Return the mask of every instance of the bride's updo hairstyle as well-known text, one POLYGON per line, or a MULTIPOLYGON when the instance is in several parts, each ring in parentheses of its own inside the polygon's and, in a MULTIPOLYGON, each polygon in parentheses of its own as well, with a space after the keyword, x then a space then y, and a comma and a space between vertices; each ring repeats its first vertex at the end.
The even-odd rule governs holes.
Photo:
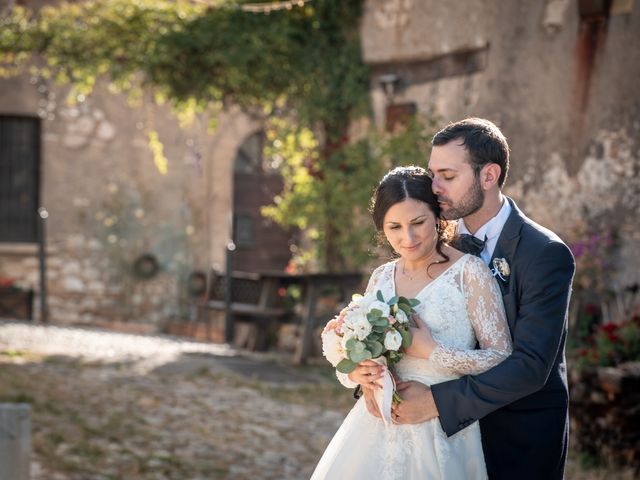
POLYGON ((437 237, 436 250, 445 260, 432 263, 429 267, 434 264, 443 263, 449 260, 448 256, 442 252, 442 245, 452 237, 453 229, 453 224, 441 218, 441 210, 436 196, 432 190, 432 181, 425 169, 417 166, 408 166, 404 167, 397 167, 388 172, 379 183, 371 199, 370 211, 377 231, 383 238, 383 230, 384 218, 388 210, 394 205, 407 199, 412 199, 426 203, 436 218, 436 225, 437 237))

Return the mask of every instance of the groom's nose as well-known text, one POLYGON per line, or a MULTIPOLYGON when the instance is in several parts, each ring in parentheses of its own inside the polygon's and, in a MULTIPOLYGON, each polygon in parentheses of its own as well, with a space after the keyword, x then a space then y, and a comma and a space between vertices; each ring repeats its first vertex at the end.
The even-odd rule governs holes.
POLYGON ((432 190, 435 195, 439 195, 442 193, 442 189, 440 181, 436 178, 434 177, 432 181, 432 190))

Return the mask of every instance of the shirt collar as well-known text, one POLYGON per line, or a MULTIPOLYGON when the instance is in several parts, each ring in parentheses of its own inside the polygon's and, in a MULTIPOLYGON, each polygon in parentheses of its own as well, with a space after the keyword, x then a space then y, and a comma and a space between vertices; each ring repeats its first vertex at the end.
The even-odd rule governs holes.
MULTIPOLYGON (((473 235, 477 238, 484 241, 490 241, 493 239, 498 237, 511 212, 511 207, 505 197, 502 206, 498 213, 478 229, 473 235)), ((457 234, 471 234, 464 222, 464 219, 460 219, 457 225, 457 234)))

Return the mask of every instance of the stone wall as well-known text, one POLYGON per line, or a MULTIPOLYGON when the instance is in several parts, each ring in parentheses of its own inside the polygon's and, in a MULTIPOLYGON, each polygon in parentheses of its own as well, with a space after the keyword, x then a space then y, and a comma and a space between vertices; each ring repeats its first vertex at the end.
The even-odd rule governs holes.
POLYGON ((591 229, 615 228, 622 242, 618 263, 617 284, 626 285, 639 282, 640 258, 634 252, 640 248, 640 228, 637 223, 637 213, 640 209, 640 94, 636 85, 640 74, 640 49, 631 47, 640 44, 640 1, 582 2, 577 0, 503 1, 367 0, 361 31, 365 59, 372 66, 371 95, 376 122, 381 128, 385 123, 385 110, 389 104, 415 103, 418 113, 440 125, 469 116, 488 117, 501 127, 511 145, 511 166, 506 190, 533 219, 555 230, 568 241, 586 224, 591 229), (391 91, 384 92, 385 82, 395 77, 391 91), (610 11, 597 12, 597 7, 610 4, 610 11))
MULTIPOLYGON (((47 221, 48 283, 50 320, 56 323, 106 325, 136 322, 152 331, 162 328, 169 318, 180 314, 186 276, 193 269, 223 268, 225 247, 231 235, 230 213, 233 207, 233 163, 239 145, 261 126, 240 112, 228 111, 218 117, 218 130, 212 131, 205 115, 196 118, 192 125, 182 126, 168 108, 156 106, 148 100, 132 104, 122 95, 112 94, 105 85, 99 85, 91 96, 67 100, 68 89, 53 86, 40 77, 23 77, 0 80, 0 114, 38 116, 42 121, 41 202, 50 213, 47 221), (160 267, 158 275, 150 279, 140 279, 132 271, 135 260, 144 254, 154 255, 160 267), (157 131, 168 164, 158 163, 150 147, 149 134, 157 131)), ((8 277, 29 288, 38 289, 38 263, 36 245, 0 244, 0 277, 8 277)))

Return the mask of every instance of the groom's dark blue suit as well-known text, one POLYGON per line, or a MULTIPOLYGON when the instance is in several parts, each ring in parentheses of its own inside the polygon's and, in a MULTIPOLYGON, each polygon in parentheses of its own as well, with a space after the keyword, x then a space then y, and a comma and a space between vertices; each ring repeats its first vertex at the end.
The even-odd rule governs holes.
POLYGON ((527 218, 509 198, 512 211, 499 237, 492 259, 505 258, 510 267, 510 274, 505 281, 498 279, 513 340, 513 353, 503 362, 484 373, 434 385, 432 391, 444 431, 451 436, 479 418, 484 453, 490 479, 547 480, 563 478, 568 442, 568 395, 564 349, 567 331, 567 313, 575 262, 569 249, 555 234, 527 218))

